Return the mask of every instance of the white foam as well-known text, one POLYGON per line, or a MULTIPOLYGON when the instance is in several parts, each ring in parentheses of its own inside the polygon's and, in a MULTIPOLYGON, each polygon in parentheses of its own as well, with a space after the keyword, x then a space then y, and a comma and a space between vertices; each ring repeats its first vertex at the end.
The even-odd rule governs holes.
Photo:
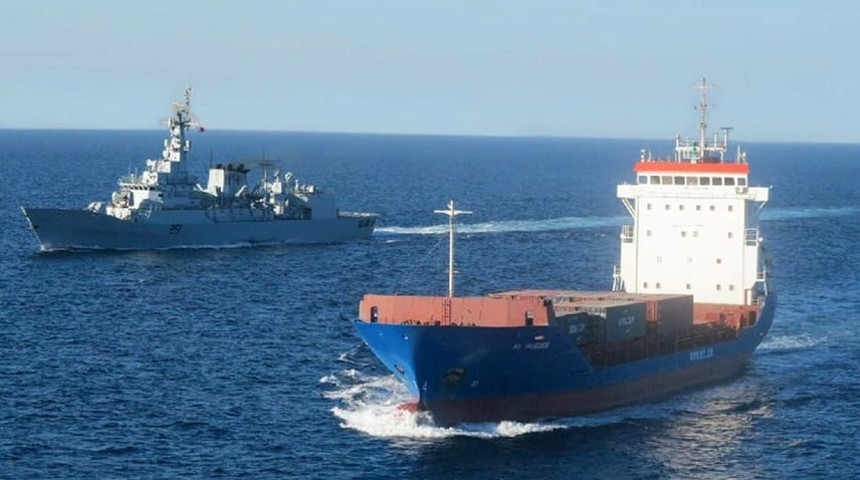
POLYGON ((767 221, 772 221, 796 219, 853 216, 860 212, 860 207, 852 206, 846 207, 814 207, 812 208, 798 207, 767 210, 762 211, 761 219, 767 221))
POLYGON ((334 387, 323 394, 327 398, 338 401, 339 405, 332 408, 332 413, 341 420, 341 427, 356 430, 375 437, 395 439, 434 439, 463 436, 477 438, 505 438, 569 428, 588 427, 616 423, 626 418, 623 412, 627 410, 554 421, 521 423, 508 421, 465 424, 449 427, 436 426, 427 412, 415 412, 402 409, 400 405, 414 401, 407 389, 393 375, 377 376, 368 376, 354 370, 345 370, 335 374, 322 377, 321 382, 334 387))
POLYGON ((792 335, 770 336, 766 338, 759 348, 759 350, 770 351, 781 351, 805 349, 811 348, 822 342, 826 337, 808 335, 807 333, 800 335, 792 335))
MULTIPOLYGON (((628 217, 613 216, 609 217, 567 217, 538 220, 512 220, 487 222, 470 224, 462 223, 458 225, 458 232, 467 234, 527 232, 560 231, 578 229, 604 227, 615 227, 620 226, 626 221, 628 217)), ((438 235, 447 233, 449 227, 444 224, 429 226, 407 227, 383 227, 375 229, 375 234, 382 235, 438 235)))
MULTIPOLYGON (((624 216, 597 216, 593 217, 565 217, 535 220, 506 220, 478 223, 460 223, 457 230, 461 233, 471 234, 564 231, 570 230, 609 227, 617 227, 633 221, 628 217, 624 216)), ((860 207, 821 207, 799 208, 764 209, 761 217, 762 221, 773 221, 827 217, 853 216, 860 212, 860 207)), ((395 226, 375 228, 374 235, 383 236, 408 235, 439 235, 447 233, 448 227, 445 223, 427 226, 403 227, 395 226)), ((388 238, 387 242, 395 241, 388 238)))

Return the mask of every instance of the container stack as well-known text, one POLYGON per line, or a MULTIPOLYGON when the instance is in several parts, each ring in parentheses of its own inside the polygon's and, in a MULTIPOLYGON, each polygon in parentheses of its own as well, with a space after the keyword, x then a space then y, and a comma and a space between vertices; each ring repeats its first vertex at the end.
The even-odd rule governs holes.
POLYGON ((692 295, 650 294, 638 294, 623 292, 599 292, 552 290, 524 290, 491 294, 490 297, 499 298, 541 300, 551 302, 555 318, 551 323, 570 334, 577 344, 622 342, 647 335, 667 336, 690 330, 693 324, 693 299, 692 295))

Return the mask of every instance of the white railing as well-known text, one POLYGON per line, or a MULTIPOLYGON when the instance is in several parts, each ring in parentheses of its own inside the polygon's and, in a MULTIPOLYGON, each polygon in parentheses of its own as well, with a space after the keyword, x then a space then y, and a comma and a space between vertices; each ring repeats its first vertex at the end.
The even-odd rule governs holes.
POLYGON ((624 291, 624 284, 623 279, 621 273, 621 269, 617 264, 613 268, 613 284, 612 291, 624 291))
POLYGON ((633 225, 623 225, 621 231, 620 235, 622 242, 627 243, 632 243, 634 238, 634 230, 633 225))
POLYGON ((745 244, 748 246, 755 246, 758 244, 759 234, 758 228, 747 228, 745 231, 745 244))

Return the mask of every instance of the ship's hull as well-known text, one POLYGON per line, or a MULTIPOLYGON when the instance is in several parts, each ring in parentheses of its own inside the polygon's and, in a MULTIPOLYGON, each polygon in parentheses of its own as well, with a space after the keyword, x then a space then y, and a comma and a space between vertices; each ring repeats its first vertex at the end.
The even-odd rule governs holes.
POLYGON ((586 414, 657 399, 684 390, 724 380, 735 376, 766 334, 773 320, 776 297, 772 292, 766 299, 756 324, 740 331, 738 338, 608 367, 592 367, 585 355, 566 334, 556 327, 485 327, 402 325, 356 322, 357 331, 378 358, 402 381, 418 399, 419 408, 430 412, 438 425, 448 425, 464 422, 515 420, 521 421, 586 414))
POLYGON ((88 249, 135 250, 258 244, 294 243, 298 244, 335 242, 371 237, 375 216, 367 214, 351 214, 325 219, 289 220, 253 220, 231 221, 228 214, 214 220, 203 211, 168 211, 154 212, 150 218, 141 222, 121 220, 111 216, 86 210, 76 210, 41 208, 24 208, 24 213, 41 246, 41 251, 88 249))

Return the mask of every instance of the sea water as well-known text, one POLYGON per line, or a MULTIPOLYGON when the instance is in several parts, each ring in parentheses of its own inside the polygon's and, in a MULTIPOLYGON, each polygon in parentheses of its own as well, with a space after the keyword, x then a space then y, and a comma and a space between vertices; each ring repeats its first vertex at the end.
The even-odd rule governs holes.
POLYGON ((619 254, 619 227, 631 221, 615 194, 616 184, 633 181, 632 167, 642 148, 669 155, 672 141, 361 135, 296 133, 212 132, 192 136, 191 168, 204 182, 209 163, 257 163, 264 158, 337 195, 340 208, 383 215, 371 240, 328 245, 213 248, 139 252, 40 253, 19 206, 84 208, 91 201, 108 199, 118 177, 143 168, 143 159, 159 157, 162 132, 104 131, 0 131, 0 478, 565 478, 766 478, 853 477, 860 473, 860 379, 860 187, 860 145, 747 143, 752 185, 774 186, 760 222, 780 299, 771 333, 735 380, 652 403, 582 417, 530 423, 504 422, 438 428, 427 415, 396 408, 410 396, 361 343, 351 327, 363 292, 439 294, 446 290, 445 218, 432 213, 451 198, 474 215, 459 218, 457 293, 474 295, 519 288, 608 289, 619 254))

